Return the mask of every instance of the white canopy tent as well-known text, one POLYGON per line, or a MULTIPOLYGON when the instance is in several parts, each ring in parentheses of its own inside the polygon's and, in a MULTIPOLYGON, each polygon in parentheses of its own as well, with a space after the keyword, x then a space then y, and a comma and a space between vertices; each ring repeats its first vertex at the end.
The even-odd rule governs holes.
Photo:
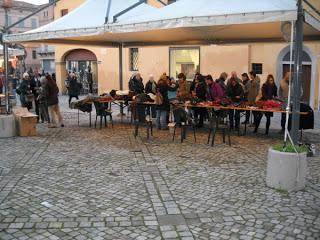
MULTIPOLYGON (((23 56, 25 54, 24 51, 25 50, 20 49, 10 48, 8 49, 9 55, 14 56, 23 56)), ((3 45, 0 45, 0 55, 3 55, 3 45)))
MULTIPOLYGON (((12 34, 4 38, 9 42, 33 42, 37 41, 44 42, 48 42, 45 40, 50 40, 55 39, 58 44, 62 40, 86 36, 84 37, 98 36, 106 32, 106 27, 105 22, 107 18, 112 21, 113 17, 133 5, 139 3, 139 0, 87 0, 76 9, 63 17, 58 19, 53 22, 38 28, 24 33, 16 34, 12 34)), ((158 9, 151 6, 145 3, 143 3, 118 17, 117 19, 121 21, 129 18, 133 18, 146 13, 155 13, 158 9)))
MULTIPOLYGON (((211 44, 248 42, 257 41, 283 41, 283 35, 280 24, 287 21, 295 21, 297 17, 296 0, 270 0, 266 1, 248 0, 196 0, 181 0, 160 9, 156 9, 146 4, 142 4, 119 17, 115 23, 104 24, 109 0, 88 0, 76 10, 50 24, 32 31, 20 34, 7 36, 5 40, 11 42, 19 42, 23 41, 56 43, 63 42, 79 42, 89 44, 99 44, 103 45, 121 43, 127 45, 157 45, 180 44, 211 44)), ((306 11, 304 31, 305 39, 310 40, 320 39, 320 21, 306 11)), ((131 0, 112 0, 109 20, 116 14, 137 1, 131 0)))

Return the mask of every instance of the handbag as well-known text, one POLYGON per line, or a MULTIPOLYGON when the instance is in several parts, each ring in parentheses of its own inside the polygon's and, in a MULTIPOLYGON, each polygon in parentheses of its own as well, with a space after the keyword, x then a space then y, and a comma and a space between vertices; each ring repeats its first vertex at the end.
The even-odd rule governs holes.
POLYGON ((162 105, 163 103, 163 97, 159 90, 158 90, 156 94, 155 101, 156 105, 162 105))

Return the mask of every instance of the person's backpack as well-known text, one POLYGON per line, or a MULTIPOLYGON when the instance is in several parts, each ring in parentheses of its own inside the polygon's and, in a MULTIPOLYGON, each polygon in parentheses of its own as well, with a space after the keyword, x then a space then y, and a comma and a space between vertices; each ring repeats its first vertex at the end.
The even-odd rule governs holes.
POLYGON ((159 90, 159 88, 156 93, 156 96, 155 101, 156 105, 162 105, 163 103, 163 97, 159 90))

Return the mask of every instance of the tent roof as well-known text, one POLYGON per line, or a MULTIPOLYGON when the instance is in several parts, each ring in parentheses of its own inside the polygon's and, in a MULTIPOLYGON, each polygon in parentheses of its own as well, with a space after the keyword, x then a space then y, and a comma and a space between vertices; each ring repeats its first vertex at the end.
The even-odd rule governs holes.
MULTIPOLYGON (((24 50, 20 49, 10 48, 8 49, 9 55, 21 56, 25 55, 24 50)), ((3 55, 3 45, 0 45, 0 55, 3 55)))
MULTIPOLYGON (((231 43, 262 41, 280 41, 284 38, 281 29, 281 23, 287 21, 294 21, 297 17, 296 0, 270 0, 266 1, 248 0, 196 0, 181 0, 160 9, 155 9, 147 5, 143 4, 119 18, 117 22, 99 26, 95 28, 84 23, 89 17, 83 17, 94 11, 100 16, 98 22, 104 22, 106 7, 102 10, 102 5, 107 6, 107 0, 89 0, 79 8, 65 17, 37 30, 37 32, 29 32, 5 37, 5 41, 36 41, 50 43, 57 43, 103 45, 122 43, 128 46, 133 45, 155 45, 231 43), (65 22, 72 25, 75 29, 70 29, 71 25, 64 25, 65 22), (68 28, 68 30, 61 30, 63 26, 68 28), (72 23, 70 19, 78 19, 72 23)), ((320 40, 320 21, 306 11, 306 22, 304 32, 306 40, 320 40)), ((112 16, 116 13, 121 11, 120 7, 116 10, 116 6, 129 6, 127 0, 113 0, 110 15, 112 16)))
MULTIPOLYGON (((13 42, 26 41, 33 41, 49 39, 56 39, 68 37, 85 36, 89 36, 103 34, 105 31, 105 21, 109 1, 111 1, 109 16, 109 20, 113 20, 113 16, 124 10, 130 6, 139 2, 139 0, 87 0, 77 8, 63 17, 60 18, 48 24, 33 30, 24 33, 16 34, 12 34, 8 36, 8 40, 13 42)), ((141 15, 143 13, 154 12, 158 9, 144 3, 118 17, 119 21, 141 15)))

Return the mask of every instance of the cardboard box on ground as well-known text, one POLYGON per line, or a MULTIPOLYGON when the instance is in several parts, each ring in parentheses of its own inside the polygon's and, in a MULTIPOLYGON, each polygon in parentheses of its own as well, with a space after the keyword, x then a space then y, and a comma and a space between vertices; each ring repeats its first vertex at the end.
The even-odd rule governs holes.
POLYGON ((37 135, 36 124, 37 126, 37 115, 34 114, 29 112, 26 108, 19 107, 15 107, 14 109, 13 107, 13 112, 15 119, 16 123, 17 135, 22 136, 20 137, 35 136, 37 135))

